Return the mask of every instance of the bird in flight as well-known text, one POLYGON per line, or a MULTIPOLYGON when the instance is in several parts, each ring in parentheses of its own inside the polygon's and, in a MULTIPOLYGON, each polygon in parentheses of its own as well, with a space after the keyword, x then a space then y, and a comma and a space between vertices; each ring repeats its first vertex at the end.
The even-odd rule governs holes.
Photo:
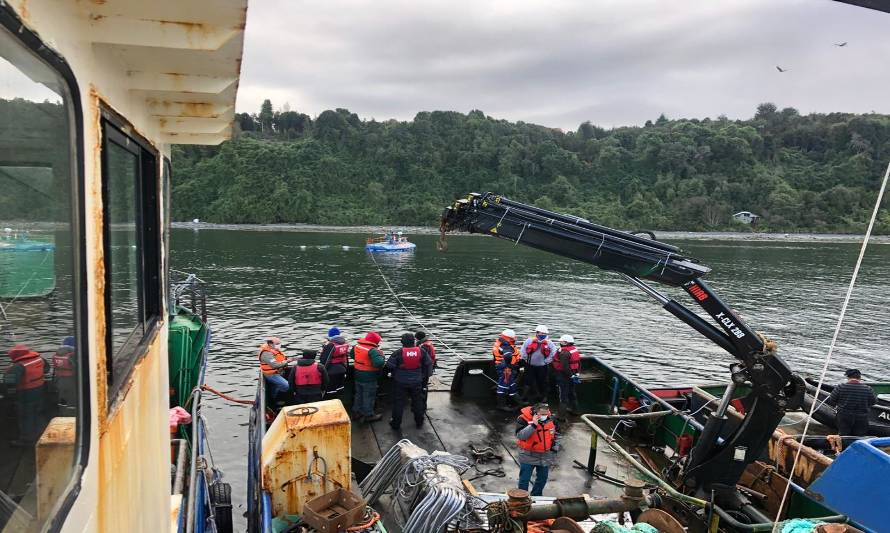
POLYGON ((784 69, 779 66, 776 66, 776 69, 781 73, 787 72, 790 69, 784 69))
POLYGON ((834 43, 835 46, 840 47, 844 47, 849 43, 845 42, 840 42, 842 43, 834 43))

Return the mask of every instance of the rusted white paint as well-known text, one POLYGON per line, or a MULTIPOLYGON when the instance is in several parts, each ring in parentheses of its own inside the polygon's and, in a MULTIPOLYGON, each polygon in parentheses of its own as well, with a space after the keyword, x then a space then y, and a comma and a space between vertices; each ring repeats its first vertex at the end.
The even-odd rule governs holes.
POLYGON ((216 144, 230 137, 242 50, 247 0, 6 0, 27 27, 37 33, 44 42, 67 60, 78 82, 84 121, 83 135, 87 288, 89 358, 85 378, 90 382, 90 451, 79 494, 63 526, 63 531, 164 531, 170 528, 169 431, 167 425, 168 390, 167 329, 163 322, 129 381, 109 412, 105 375, 104 272, 102 230, 100 107, 108 107, 123 117, 164 155, 170 155, 170 142, 216 144))

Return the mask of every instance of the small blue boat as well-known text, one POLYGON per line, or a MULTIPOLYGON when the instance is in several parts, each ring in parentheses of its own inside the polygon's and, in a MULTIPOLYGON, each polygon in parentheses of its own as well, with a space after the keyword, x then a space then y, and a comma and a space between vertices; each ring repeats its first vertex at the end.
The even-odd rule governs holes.
POLYGON ((389 231, 382 237, 368 239, 366 243, 366 250, 370 252, 405 252, 412 251, 416 248, 415 244, 408 241, 407 237, 403 236, 402 232, 389 231))

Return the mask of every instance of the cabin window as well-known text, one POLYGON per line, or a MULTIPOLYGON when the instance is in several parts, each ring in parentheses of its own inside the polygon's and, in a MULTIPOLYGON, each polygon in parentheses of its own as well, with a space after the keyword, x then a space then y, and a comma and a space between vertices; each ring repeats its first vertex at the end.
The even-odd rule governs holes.
POLYGON ((156 155, 148 146, 116 125, 114 116, 106 115, 102 123, 104 141, 102 154, 105 245, 106 297, 109 390, 109 400, 113 401, 127 379, 134 365, 145 351, 146 343, 153 335, 159 315, 160 303, 160 284, 159 172, 156 155))
POLYGON ((0 531, 40 531, 64 515, 76 491, 72 490, 75 466, 84 459, 88 419, 87 359, 82 289, 84 282, 83 242, 79 171, 78 100, 70 71, 64 61, 41 45, 37 37, 18 24, 6 5, 0 4, 0 418, 0 531))

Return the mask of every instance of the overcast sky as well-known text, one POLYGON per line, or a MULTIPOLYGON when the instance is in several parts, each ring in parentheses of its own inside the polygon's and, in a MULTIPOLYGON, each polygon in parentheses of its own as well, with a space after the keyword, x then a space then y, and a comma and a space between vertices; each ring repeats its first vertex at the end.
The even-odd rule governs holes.
POLYGON ((279 110, 284 104, 314 117, 323 110, 344 106, 364 118, 410 120, 419 110, 480 110, 491 116, 574 130, 585 119, 602 126, 641 124, 664 113, 669 117, 751 117, 758 103, 769 101, 804 111, 890 112, 890 15, 827 0, 435 0, 261 0, 250 3, 237 111, 256 112, 265 97, 279 110))

